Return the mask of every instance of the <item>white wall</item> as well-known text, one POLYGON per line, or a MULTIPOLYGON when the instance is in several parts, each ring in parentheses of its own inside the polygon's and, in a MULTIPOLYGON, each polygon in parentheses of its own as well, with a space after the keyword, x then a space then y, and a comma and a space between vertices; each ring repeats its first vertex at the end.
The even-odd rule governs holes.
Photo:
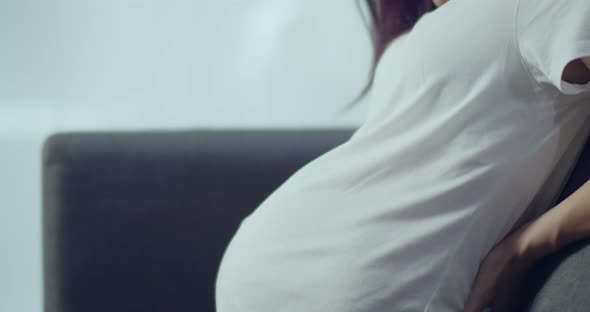
POLYGON ((365 116, 365 102, 352 111, 339 115, 335 113, 361 90, 367 78, 370 62, 370 42, 353 0, 228 0, 224 1, 188 0, 44 0, 0 0, 0 311, 42 311, 41 268, 41 199, 40 176, 41 144, 50 133, 67 130, 102 130, 121 129, 227 127, 311 127, 360 126, 365 116))

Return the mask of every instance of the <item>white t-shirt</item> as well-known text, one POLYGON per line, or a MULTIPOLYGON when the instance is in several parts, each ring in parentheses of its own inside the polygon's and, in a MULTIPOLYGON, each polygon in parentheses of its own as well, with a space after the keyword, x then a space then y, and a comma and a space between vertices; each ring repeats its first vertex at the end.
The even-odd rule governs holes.
POLYGON ((480 264, 492 247, 523 219, 544 212, 560 190, 587 136, 590 123, 590 83, 578 85, 561 81, 560 74, 569 61, 590 54, 590 0, 453 0, 422 17, 411 31, 404 33, 389 45, 378 65, 374 87, 370 94, 366 120, 350 139, 305 165, 262 202, 242 223, 225 252, 216 281, 216 312, 462 312, 480 264))

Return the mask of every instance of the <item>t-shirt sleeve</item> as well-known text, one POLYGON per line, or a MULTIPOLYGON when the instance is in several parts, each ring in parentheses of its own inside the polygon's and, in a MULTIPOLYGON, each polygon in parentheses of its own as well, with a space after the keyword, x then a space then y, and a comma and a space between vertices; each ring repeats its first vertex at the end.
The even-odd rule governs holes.
POLYGON ((570 83, 561 79, 564 68, 570 62, 581 57, 590 57, 590 0, 519 0, 516 17, 516 29, 517 41, 524 64, 534 79, 541 85, 548 83, 557 88, 562 94, 573 95, 590 91, 590 82, 583 84, 570 83))

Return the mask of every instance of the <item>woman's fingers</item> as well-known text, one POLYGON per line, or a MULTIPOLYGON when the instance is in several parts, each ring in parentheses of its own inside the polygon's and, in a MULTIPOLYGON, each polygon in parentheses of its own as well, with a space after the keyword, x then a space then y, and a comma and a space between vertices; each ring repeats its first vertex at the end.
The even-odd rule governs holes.
POLYGON ((482 274, 478 274, 474 283, 474 287, 471 291, 464 309, 464 312, 481 312, 484 308, 490 304, 492 298, 487 287, 485 286, 489 285, 482 280, 483 276, 482 274))
POLYGON ((506 262, 504 254, 497 250, 494 252, 489 253, 480 266, 463 312, 481 312, 485 308, 490 306, 496 295, 496 291, 498 287, 501 287, 502 280, 505 279, 506 262))
POLYGON ((473 301, 468 302, 465 307, 464 312, 481 312, 483 309, 485 305, 482 301, 473 300, 473 301))

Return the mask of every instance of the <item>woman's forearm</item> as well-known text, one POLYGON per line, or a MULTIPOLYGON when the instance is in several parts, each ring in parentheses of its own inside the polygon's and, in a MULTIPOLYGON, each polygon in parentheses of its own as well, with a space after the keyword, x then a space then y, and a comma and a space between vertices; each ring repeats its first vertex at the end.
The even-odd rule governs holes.
POLYGON ((527 223, 510 235, 510 239, 513 243, 519 256, 525 257, 529 260, 534 261, 546 255, 558 250, 568 244, 584 238, 590 238, 590 181, 585 183, 578 189, 560 203, 537 218, 527 223))

